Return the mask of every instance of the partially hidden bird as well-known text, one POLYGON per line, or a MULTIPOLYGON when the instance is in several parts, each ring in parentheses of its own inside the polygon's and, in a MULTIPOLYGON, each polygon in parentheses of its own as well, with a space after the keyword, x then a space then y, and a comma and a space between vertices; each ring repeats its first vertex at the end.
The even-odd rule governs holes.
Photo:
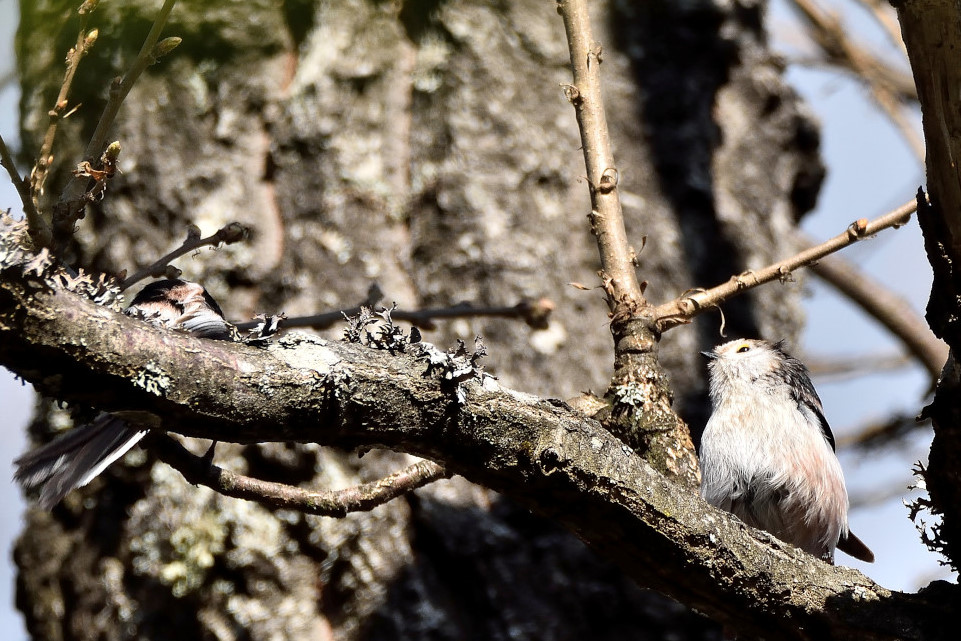
MULTIPOLYGON (((142 427, 133 426, 120 416, 102 412, 93 422, 72 429, 49 443, 32 450, 15 460, 15 480, 26 490, 39 489, 38 505, 46 510, 51 509, 73 490, 87 484, 143 438, 150 431, 142 427)), ((217 340, 231 340, 233 327, 226 321, 219 305, 201 285, 181 279, 166 279, 149 283, 138 293, 124 313, 168 329, 185 331, 196 337, 217 340)))

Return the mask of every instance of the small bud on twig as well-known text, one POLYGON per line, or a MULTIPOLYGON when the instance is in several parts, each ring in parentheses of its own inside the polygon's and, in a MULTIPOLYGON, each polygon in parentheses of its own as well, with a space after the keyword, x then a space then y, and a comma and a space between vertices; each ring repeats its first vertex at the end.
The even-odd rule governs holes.
POLYGON ((103 164, 115 165, 119 157, 120 152, 122 151, 122 147, 120 141, 114 141, 108 145, 103 155, 101 160, 103 164))
POLYGON ((232 222, 225 226, 217 233, 220 237, 221 242, 225 244, 232 244, 244 240, 249 236, 250 230, 247 226, 237 222, 232 222))
POLYGON ((83 51, 85 52, 91 48, 95 43, 97 39, 99 34, 99 30, 95 28, 90 31, 85 37, 83 43, 83 51))
POLYGON ((181 44, 182 38, 174 36, 165 38, 156 44, 151 53, 154 63, 164 56, 168 54, 181 44))

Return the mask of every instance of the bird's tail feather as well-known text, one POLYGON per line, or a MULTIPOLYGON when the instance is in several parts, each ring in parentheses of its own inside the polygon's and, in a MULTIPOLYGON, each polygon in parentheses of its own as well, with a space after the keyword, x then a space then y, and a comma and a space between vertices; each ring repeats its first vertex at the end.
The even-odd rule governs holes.
POLYGON ((46 445, 29 452, 14 461, 16 468, 13 478, 26 489, 40 487, 39 505, 48 511, 74 489, 84 486, 125 453, 148 432, 144 429, 132 428, 122 419, 103 413, 92 423, 73 429, 46 445))
POLYGON ((857 559, 870 563, 874 562, 875 558, 873 553, 857 536, 850 532, 842 536, 837 545, 838 549, 857 559))

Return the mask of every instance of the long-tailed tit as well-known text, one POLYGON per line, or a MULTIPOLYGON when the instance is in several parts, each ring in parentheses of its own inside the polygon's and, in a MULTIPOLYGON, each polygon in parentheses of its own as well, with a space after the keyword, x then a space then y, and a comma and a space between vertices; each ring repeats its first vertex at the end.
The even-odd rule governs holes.
POLYGON ((835 454, 833 435, 823 413, 822 405, 803 364, 783 351, 782 345, 759 340, 737 340, 720 345, 710 352, 710 392, 714 409, 704 431, 700 447, 701 497, 716 507, 732 512, 747 524, 765 531, 833 564, 835 547, 862 561, 873 562, 874 554, 848 528, 848 498, 840 464, 835 454))
MULTIPOLYGON (((16 468, 14 477, 25 489, 40 488, 39 505, 45 509, 51 509, 72 490, 87 484, 146 435, 148 430, 130 426, 121 418, 103 412, 91 423, 73 429, 49 443, 25 454, 15 461, 16 468)), ((166 328, 186 331, 197 337, 219 340, 231 340, 233 327, 226 322, 219 306, 204 288, 198 284, 178 279, 153 281, 138 293, 125 313, 166 328)))

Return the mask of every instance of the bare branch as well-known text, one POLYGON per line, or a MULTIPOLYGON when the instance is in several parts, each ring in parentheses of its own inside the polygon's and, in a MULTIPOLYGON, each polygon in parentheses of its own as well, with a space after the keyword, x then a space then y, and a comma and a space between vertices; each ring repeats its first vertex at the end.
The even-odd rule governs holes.
POLYGON ((170 436, 153 433, 150 438, 149 447, 163 461, 178 470, 189 483, 208 487, 226 496, 253 501, 272 509, 292 509, 318 516, 343 517, 352 512, 368 511, 435 481, 449 477, 443 466, 430 461, 420 461, 376 481, 336 491, 312 491, 284 484, 259 480, 223 469, 192 453, 170 436))
MULTIPOLYGON (((398 309, 392 310, 391 315, 394 320, 405 321, 424 329, 435 329, 434 321, 461 318, 494 317, 523 320, 533 329, 542 329, 547 327, 554 303, 548 299, 543 298, 536 301, 524 300, 512 306, 488 307, 475 307, 467 302, 448 307, 406 311, 398 309)), ((324 329, 344 321, 345 316, 353 316, 359 313, 362 307, 371 307, 373 304, 365 303, 356 307, 337 311, 285 319, 282 326, 286 329, 308 327, 316 329, 324 329)), ((238 329, 250 329, 256 325, 257 321, 236 323, 238 329)))
POLYGON ((158 58, 173 49, 165 47, 160 51, 156 50, 159 38, 176 0, 165 0, 134 62, 122 79, 111 87, 107 103, 92 137, 85 150, 85 154, 89 159, 98 156, 105 145, 108 138, 108 134, 124 100, 133 86, 147 67, 157 62, 158 58))
MULTIPOLYGON (((84 152, 84 159, 90 161, 101 156, 106 146, 109 132, 124 100, 130 90, 144 70, 161 56, 170 51, 180 41, 176 39, 168 39, 158 44, 159 37, 176 0, 165 0, 139 53, 131 67, 123 77, 115 79, 110 89, 108 99, 95 131, 84 152)), ((83 217, 83 211, 88 201, 86 194, 87 178, 83 176, 76 176, 66 185, 58 204, 54 207, 53 224, 54 241, 61 244, 73 234, 73 227, 77 220, 83 217)))
POLYGON ((879 421, 869 423, 859 428, 855 433, 839 436, 837 442, 839 448, 851 447, 868 448, 877 448, 890 444, 911 431, 930 427, 930 422, 925 420, 919 420, 917 416, 899 413, 879 421))
POLYGON ((222 243, 227 245, 246 239, 249 233, 249 229, 240 223, 233 222, 226 225, 210 236, 201 238, 199 228, 192 226, 188 229, 188 234, 182 245, 124 280, 120 285, 120 290, 124 291, 134 284, 148 277, 179 277, 179 270, 172 274, 168 266, 171 261, 203 246, 217 246, 222 243))
POLYGON ((634 257, 626 235, 621 205, 617 190, 619 175, 615 165, 601 93, 600 68, 603 58, 603 49, 593 38, 587 4, 584 0, 563 0, 558 3, 558 9, 564 20, 573 72, 573 84, 565 87, 566 97, 575 108, 584 154, 592 206, 590 215, 591 229, 597 240, 601 262, 601 278, 604 284, 610 310, 614 313, 623 305, 627 305, 627 312, 632 315, 646 303, 635 273, 634 257))
POLYGON ((835 381, 852 378, 858 378, 867 374, 900 369, 912 364, 916 361, 907 354, 866 354, 858 356, 839 356, 832 358, 819 359, 806 355, 804 360, 812 376, 822 380, 835 381))
MULTIPOLYGON (((908 302, 894 293, 883 284, 874 280, 840 257, 829 256, 810 266, 814 273, 843 294, 868 314, 880 322, 906 346, 911 353, 927 370, 933 384, 937 381, 948 355, 947 345, 935 336, 923 318, 915 313, 908 302)), ((811 245, 810 239, 798 231, 798 246, 811 245)))
MULTIPOLYGON (((901 34, 901 29, 897 19, 896 14, 890 4, 884 0, 856 0, 859 4, 863 5, 868 12, 882 28, 886 33, 890 41, 906 55, 906 49, 901 34)), ((916 88, 912 88, 916 100, 917 93, 916 88)))
POLYGON ((603 49, 593 38, 586 0, 560 0, 556 6, 563 19, 568 40, 574 84, 565 86, 566 96, 575 109, 586 164, 592 209, 588 217, 599 248, 601 267, 599 273, 606 296, 611 318, 611 330, 614 341, 614 370, 605 398, 612 409, 605 426, 631 447, 641 452, 659 471, 695 488, 700 482, 699 468, 689 429, 672 409, 672 393, 668 377, 656 354, 658 337, 649 304, 635 272, 636 256, 627 239, 618 187, 619 174, 615 164, 601 94, 600 77, 603 49))
POLYGON ((10 152, 1 135, 0 137, 0 163, 6 170, 21 199, 28 226, 28 230, 32 241, 37 249, 50 246, 52 236, 50 226, 37 210, 28 185, 20 175, 10 152))
POLYGON ((850 71, 869 88, 874 100, 896 126, 919 160, 923 162, 925 155, 924 142, 902 109, 904 102, 917 103, 917 91, 910 79, 892 69, 890 65, 853 42, 848 35, 849 31, 842 23, 839 18, 824 11, 812 0, 792 0, 792 4, 796 7, 809 26, 812 39, 819 45, 828 63, 850 71))
POLYGON ((693 290, 670 302, 657 306, 653 311, 660 330, 664 331, 689 322, 694 317, 747 290, 772 281, 788 279, 793 271, 801 267, 808 266, 830 254, 890 227, 897 228, 907 223, 911 216, 917 209, 917 201, 911 201, 871 222, 861 219, 851 224, 845 232, 819 245, 812 247, 784 260, 772 264, 756 271, 748 271, 733 277, 724 284, 708 289, 693 290))
POLYGON ((58 126, 64 111, 68 105, 68 98, 74 77, 80 62, 93 46, 98 36, 98 29, 87 32, 88 17, 96 7, 96 3, 84 3, 78 11, 80 18, 80 26, 75 46, 68 51, 66 58, 66 72, 54 105, 48 112, 49 122, 35 165, 31 172, 30 187, 35 206, 39 206, 38 198, 43 194, 44 186, 53 157, 51 154, 58 126))

